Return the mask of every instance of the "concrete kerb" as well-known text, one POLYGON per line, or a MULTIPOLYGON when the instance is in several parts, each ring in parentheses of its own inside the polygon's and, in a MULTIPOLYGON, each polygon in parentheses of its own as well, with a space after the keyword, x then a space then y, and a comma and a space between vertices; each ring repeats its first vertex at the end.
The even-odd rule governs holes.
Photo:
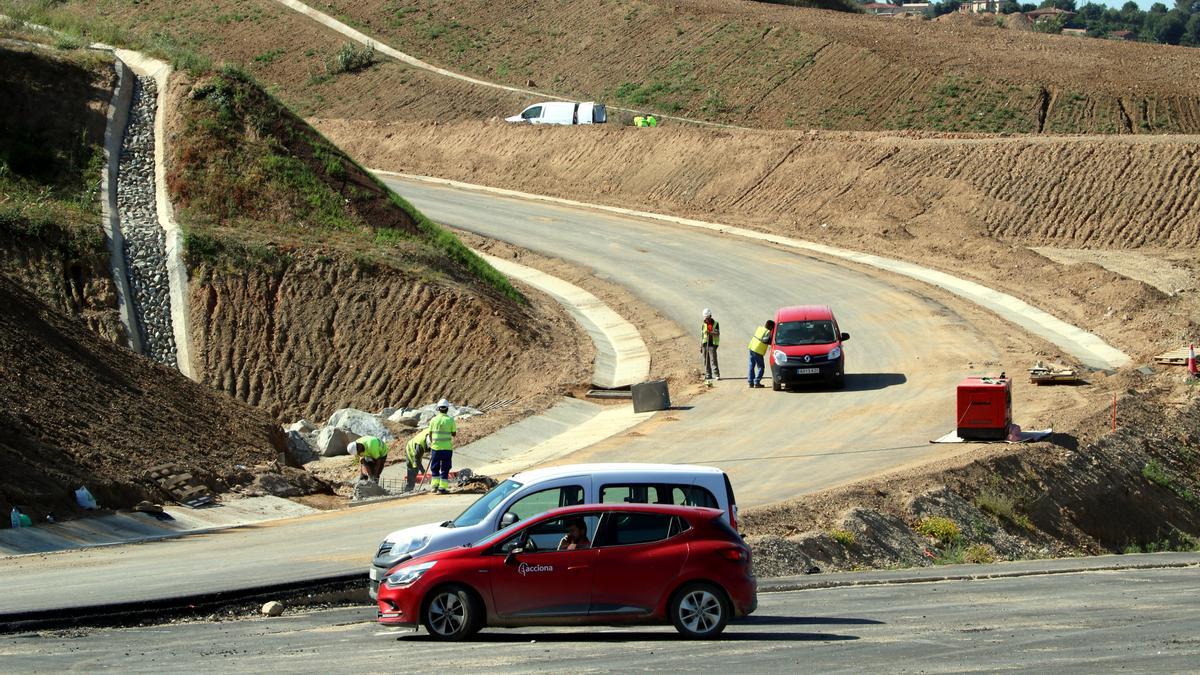
POLYGON ((1063 574, 1148 569, 1200 567, 1200 553, 1156 553, 1152 554, 1110 555, 1076 558, 1004 562, 985 565, 955 565, 895 570, 882 570, 767 578, 760 581, 759 591, 763 593, 787 592, 847 587, 996 579, 1063 574))
MULTIPOLYGON (((391 47, 297 0, 276 0, 282 5, 308 17, 362 45, 367 46, 389 57, 416 68, 449 78, 480 86, 533 97, 578 102, 573 99, 556 96, 554 94, 500 84, 478 79, 435 66, 391 47)), ((736 126, 654 113, 661 119, 672 119, 693 124, 725 128, 745 128, 736 126)), ((612 107, 613 110, 635 113, 640 112, 630 109, 612 107)))
POLYGON ((130 50, 114 49, 115 56, 140 76, 154 78, 157 86, 157 103, 154 126, 155 143, 154 147, 156 208, 159 222, 164 231, 167 257, 167 269, 173 334, 175 339, 177 368, 189 379, 198 380, 191 357, 189 316, 187 294, 188 273, 183 257, 183 235, 175 220, 173 210, 167 190, 166 176, 165 123, 167 115, 168 83, 172 71, 169 64, 130 50))
POLYGON ((117 204, 118 166, 133 93, 133 75, 120 59, 115 59, 114 66, 117 77, 117 82, 107 114, 104 144, 106 166, 101 176, 102 208, 103 225, 109 250, 109 266, 116 292, 119 318, 126 332, 129 348, 136 353, 142 353, 142 346, 133 307, 124 254, 124 243, 117 204))
POLYGON ((650 368, 650 354, 636 327, 622 317, 586 290, 533 268, 477 251, 475 252, 501 273, 530 285, 557 299, 590 335, 597 351, 592 383, 597 387, 611 389, 639 383, 648 379, 650 368))
POLYGON ((1089 367, 1100 369, 1113 369, 1130 363, 1130 357, 1094 334, 1072 325, 1015 297, 946 273, 906 262, 797 239, 716 223, 540 195, 425 176, 373 170, 377 174, 526 200, 532 200, 600 211, 676 224, 764 242, 869 266, 932 284, 972 302, 1054 344, 1089 367))

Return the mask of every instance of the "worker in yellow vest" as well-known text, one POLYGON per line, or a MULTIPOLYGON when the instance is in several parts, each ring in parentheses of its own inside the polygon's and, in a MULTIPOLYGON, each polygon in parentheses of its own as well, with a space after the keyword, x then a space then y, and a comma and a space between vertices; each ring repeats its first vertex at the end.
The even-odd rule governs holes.
POLYGON ((770 345, 775 324, 773 320, 768 320, 764 325, 757 328, 749 343, 749 364, 748 383, 750 388, 762 388, 761 380, 765 372, 765 363, 764 356, 770 345))
POLYGON ((419 431, 408 440, 405 446, 406 467, 407 471, 404 491, 410 492, 415 488, 417 475, 422 471, 422 461, 426 453, 430 451, 430 440, 431 430, 427 429, 419 431))
POLYGON ((386 459, 388 452, 388 447, 380 438, 373 436, 363 436, 348 444, 347 449, 348 453, 360 459, 360 482, 369 480, 377 483, 386 464, 386 459))
POLYGON ((430 466, 431 480, 434 492, 440 494, 447 494, 449 486, 448 478, 452 463, 453 451, 453 438, 457 432, 455 420, 448 413, 450 405, 447 399, 443 398, 436 404, 437 415, 430 421, 428 429, 430 437, 429 444, 432 450, 432 457, 430 466))
POLYGON ((644 116, 635 116, 633 120, 634 126, 639 128, 648 126, 647 122, 644 116))
POLYGON ((712 379, 720 379, 717 351, 720 339, 719 323, 714 320, 710 309, 704 308, 703 314, 701 352, 703 357, 705 380, 711 387, 712 379))
POLYGON ((657 119, 654 115, 650 114, 645 116, 645 126, 650 127, 657 127, 657 119))

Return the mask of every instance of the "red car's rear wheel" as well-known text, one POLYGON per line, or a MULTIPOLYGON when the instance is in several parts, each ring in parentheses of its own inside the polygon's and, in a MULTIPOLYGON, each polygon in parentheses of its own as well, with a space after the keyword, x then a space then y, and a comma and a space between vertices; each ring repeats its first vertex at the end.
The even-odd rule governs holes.
POLYGON ((671 619, 677 630, 686 637, 692 639, 706 639, 718 636, 724 629, 728 621, 730 613, 729 604, 723 591, 712 584, 698 582, 686 585, 675 594, 670 606, 671 619))

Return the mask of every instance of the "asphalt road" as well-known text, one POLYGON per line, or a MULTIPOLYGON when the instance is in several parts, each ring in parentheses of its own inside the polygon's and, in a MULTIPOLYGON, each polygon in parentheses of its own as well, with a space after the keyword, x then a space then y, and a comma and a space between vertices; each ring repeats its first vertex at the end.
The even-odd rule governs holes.
MULTIPOLYGON (((432 218, 586 266, 631 290, 680 325, 698 331, 701 309, 711 307, 722 326, 723 376, 744 378, 749 334, 780 305, 823 302, 834 306, 843 330, 849 332, 847 388, 842 391, 773 392, 769 389, 748 390, 743 380, 724 380, 687 410, 675 411, 561 461, 644 461, 713 464, 729 471, 741 508, 762 504, 833 486, 904 464, 962 451, 962 446, 929 445, 928 441, 953 427, 952 395, 964 364, 995 357, 995 346, 947 307, 892 286, 878 277, 758 243, 629 218, 426 185, 388 181, 432 218)), ((454 517, 466 501, 414 500, 143 544, 61 552, 53 555, 0 559, 1 613, 151 599, 240 588, 365 570, 380 539, 395 528, 454 517)))
POLYGON ((671 415, 569 457, 562 461, 653 461, 713 464, 729 472, 742 507, 769 503, 841 484, 901 465, 961 451, 961 447, 929 445, 928 441, 954 429, 953 395, 966 363, 997 358, 996 347, 982 334, 944 305, 890 285, 887 279, 760 243, 631 217, 503 197, 383 176, 386 183, 434 220, 580 265, 626 288, 679 325, 695 332, 698 367, 701 309, 711 308, 722 329, 722 376, 714 392, 694 400, 694 409, 671 415), (848 382, 844 391, 814 390, 786 392, 747 388, 747 344, 754 329, 773 316, 776 307, 797 304, 829 304, 851 339, 846 345, 848 382))
POLYGON ((46 672, 116 670, 122 672, 378 672, 459 671, 486 672, 538 671, 701 670, 713 672, 954 672, 1006 670, 1069 672, 1194 672, 1200 662, 1200 614, 1195 607, 1197 568, 1132 570, 982 580, 900 584, 761 594, 759 611, 744 622, 732 624, 721 640, 683 643, 671 627, 486 629, 471 644, 447 644, 431 642, 425 634, 378 627, 371 608, 347 608, 217 623, 190 623, 141 628, 35 633, 0 637, 0 661, 7 672, 46 672))

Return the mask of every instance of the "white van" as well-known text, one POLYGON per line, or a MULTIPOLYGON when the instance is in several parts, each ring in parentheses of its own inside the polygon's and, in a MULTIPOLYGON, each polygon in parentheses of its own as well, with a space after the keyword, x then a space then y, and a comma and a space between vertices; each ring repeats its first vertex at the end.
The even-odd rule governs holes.
POLYGON ((574 125, 579 124, 598 124, 607 122, 606 105, 593 102, 543 102, 530 105, 518 115, 506 118, 507 122, 538 124, 574 125))
POLYGON ((389 534, 378 548, 370 572, 370 595, 375 599, 379 583, 393 566, 414 557, 472 543, 514 523, 563 506, 599 503, 642 503, 698 506, 722 509, 726 522, 737 530, 737 508, 732 486, 727 475, 718 468, 690 465, 615 463, 611 464, 579 464, 536 469, 519 473, 501 483, 484 495, 453 520, 402 529, 389 534))

